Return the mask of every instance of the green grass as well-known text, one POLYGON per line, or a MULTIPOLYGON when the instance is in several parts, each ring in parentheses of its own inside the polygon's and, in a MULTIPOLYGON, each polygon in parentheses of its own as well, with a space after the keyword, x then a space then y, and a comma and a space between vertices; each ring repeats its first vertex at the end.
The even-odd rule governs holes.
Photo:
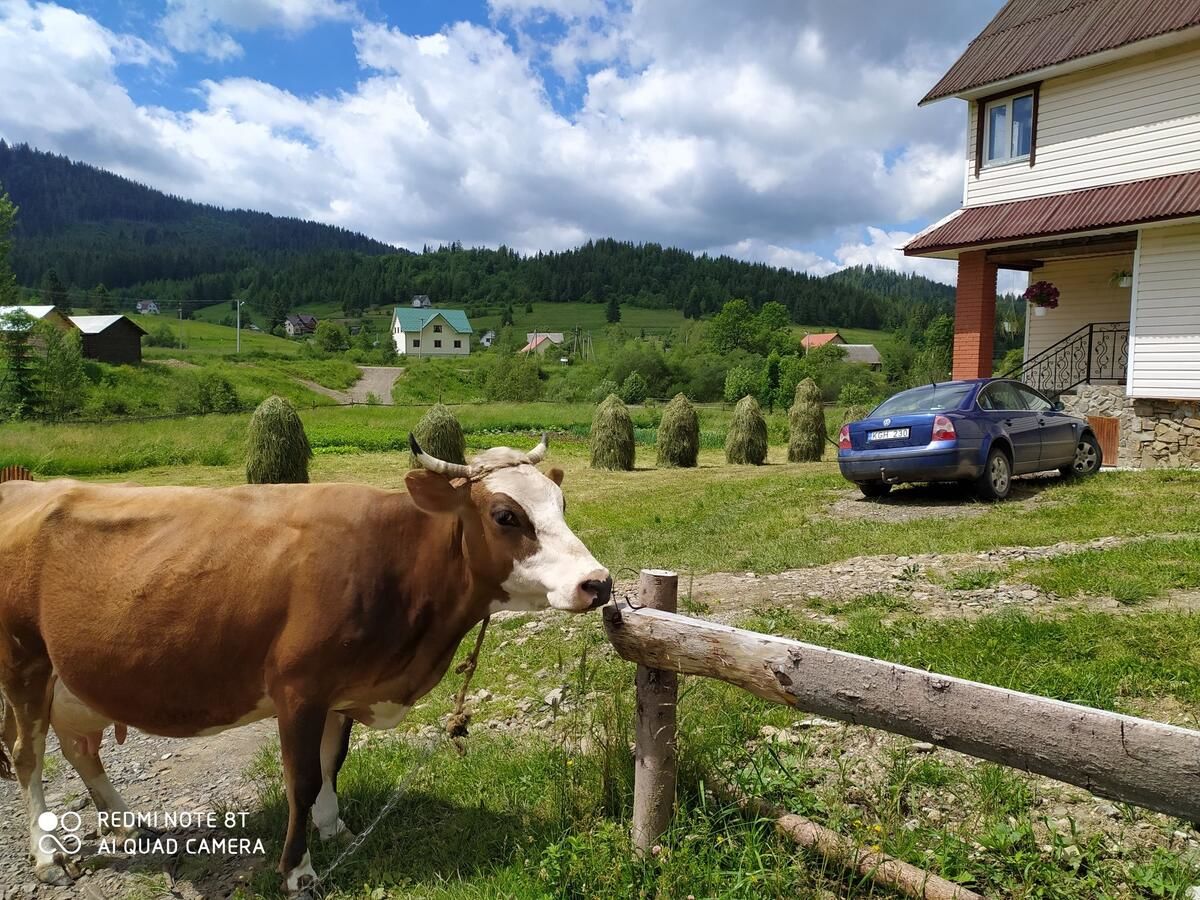
POLYGON ((1133 542, 1116 548, 1089 550, 1021 566, 1015 574, 1044 590, 1066 597, 1074 597, 1086 594, 1110 596, 1122 603, 1132 604, 1158 597, 1172 590, 1194 590, 1200 587, 1200 539, 1185 538, 1133 542))
MULTIPOLYGON (((333 881, 333 898, 384 896, 389 898, 700 897, 814 896, 821 888, 846 897, 886 896, 779 838, 768 825, 743 816, 702 790, 710 773, 721 772, 746 790, 832 827, 866 847, 876 847, 992 896, 1030 898, 1181 897, 1200 871, 1143 840, 1125 845, 1095 831, 1046 832, 1040 782, 998 766, 970 763, 953 754, 913 755, 903 739, 884 738, 880 751, 865 751, 849 729, 803 731, 788 745, 761 740, 765 723, 786 731, 798 714, 712 680, 686 679, 680 703, 680 781, 677 812, 654 860, 637 861, 628 839, 632 778, 630 739, 633 668, 607 651, 596 619, 555 616, 540 630, 526 628, 533 615, 494 623, 471 689, 487 688, 494 696, 479 709, 465 759, 443 747, 431 760, 402 734, 436 723, 451 704, 459 679, 451 675, 417 706, 400 734, 371 735, 351 756, 340 782, 344 817, 355 830, 374 817, 398 779, 413 779, 406 797, 333 881), (534 704, 526 721, 554 718, 554 724, 512 735, 491 731, 483 723, 507 721, 522 704, 534 704), (565 685, 567 706, 556 714, 539 699, 557 685, 565 685), (879 754, 882 766, 864 766, 864 753, 879 754)), ((820 625, 782 610, 750 615, 748 626, 1069 700, 1132 711, 1163 696, 1200 709, 1200 617, 1169 613, 1118 616, 1079 613, 1051 621, 1015 614, 988 616, 971 623, 925 622, 910 618, 888 625, 859 610, 838 626, 820 625)), ((286 818, 276 758, 272 753, 260 760, 263 809, 249 829, 274 841, 267 855, 277 853, 286 818)), ((276 875, 263 872, 246 896, 272 896, 276 875)), ((313 863, 321 872, 337 849, 318 846, 313 863)))
MULTIPOLYGON (((591 331, 594 342, 604 340, 604 331, 608 326, 605 317, 605 303, 534 303, 532 313, 527 313, 523 304, 513 304, 513 328, 522 335, 535 331, 568 333, 579 327, 585 332, 591 331)), ((643 328, 650 332, 657 333, 682 327, 687 321, 680 310, 669 309, 649 309, 627 305, 621 307, 622 316, 619 326, 636 336, 643 328)), ((501 314, 498 310, 493 314, 474 318, 471 323, 478 335, 489 329, 499 330, 501 314)))
MULTIPOLYGON (((177 339, 182 338, 183 350, 186 355, 181 357, 179 347, 144 347, 145 358, 186 358, 203 354, 224 356, 235 352, 237 333, 235 328, 224 326, 198 318, 182 320, 160 315, 130 315, 142 327, 152 333, 165 324, 173 330, 177 339)), ((260 332, 254 332, 245 327, 247 323, 243 320, 241 343, 243 354, 257 351, 276 354, 293 355, 298 353, 300 348, 297 342, 260 332)))

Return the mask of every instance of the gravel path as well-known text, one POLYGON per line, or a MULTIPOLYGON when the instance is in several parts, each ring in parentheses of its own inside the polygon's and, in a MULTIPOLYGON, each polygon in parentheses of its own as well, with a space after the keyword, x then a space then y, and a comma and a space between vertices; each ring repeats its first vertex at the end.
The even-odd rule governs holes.
POLYGON ((307 379, 295 379, 310 390, 331 398, 342 404, 358 403, 364 404, 369 402, 369 397, 374 396, 380 405, 393 405, 392 388, 395 382, 405 371, 405 367, 370 367, 364 366, 359 368, 362 374, 359 380, 347 390, 343 391, 329 388, 307 379))

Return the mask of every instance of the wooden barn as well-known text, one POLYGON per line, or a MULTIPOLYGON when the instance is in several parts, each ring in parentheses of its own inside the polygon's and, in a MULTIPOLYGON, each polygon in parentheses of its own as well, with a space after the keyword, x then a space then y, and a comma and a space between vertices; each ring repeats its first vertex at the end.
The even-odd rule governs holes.
POLYGON ((141 337, 147 333, 143 328, 124 315, 69 316, 71 322, 81 331, 83 355, 87 358, 113 364, 139 364, 142 359, 141 337))

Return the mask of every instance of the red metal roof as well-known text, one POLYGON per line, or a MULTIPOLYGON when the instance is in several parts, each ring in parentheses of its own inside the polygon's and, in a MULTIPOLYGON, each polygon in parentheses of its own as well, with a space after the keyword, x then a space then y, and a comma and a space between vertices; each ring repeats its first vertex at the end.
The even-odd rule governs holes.
POLYGON ((1138 224, 1152 221, 1200 215, 1200 171, 1198 171, 1005 203, 965 208, 948 221, 916 236, 904 249, 905 255, 918 255, 985 244, 1066 234, 1138 224))
POLYGON ((801 343, 803 348, 807 349, 811 349, 819 347, 836 340, 840 343, 844 342, 838 332, 830 333, 813 333, 805 335, 802 339, 801 343))
POLYGON ((993 19, 943 77, 923 99, 923 103, 958 94, 1082 57, 1200 25, 1200 0, 1010 0, 993 19))

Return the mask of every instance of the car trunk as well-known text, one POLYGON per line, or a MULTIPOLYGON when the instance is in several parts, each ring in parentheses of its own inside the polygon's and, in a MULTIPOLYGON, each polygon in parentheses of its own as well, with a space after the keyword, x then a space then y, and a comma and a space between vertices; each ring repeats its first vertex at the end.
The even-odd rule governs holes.
POLYGON ((931 443, 935 412, 907 414, 867 419, 850 424, 850 433, 852 448, 857 451, 880 449, 926 446, 931 443), (909 430, 907 434, 888 437, 881 437, 885 433, 905 430, 909 430), (879 438, 872 440, 871 434, 880 434, 879 438))

